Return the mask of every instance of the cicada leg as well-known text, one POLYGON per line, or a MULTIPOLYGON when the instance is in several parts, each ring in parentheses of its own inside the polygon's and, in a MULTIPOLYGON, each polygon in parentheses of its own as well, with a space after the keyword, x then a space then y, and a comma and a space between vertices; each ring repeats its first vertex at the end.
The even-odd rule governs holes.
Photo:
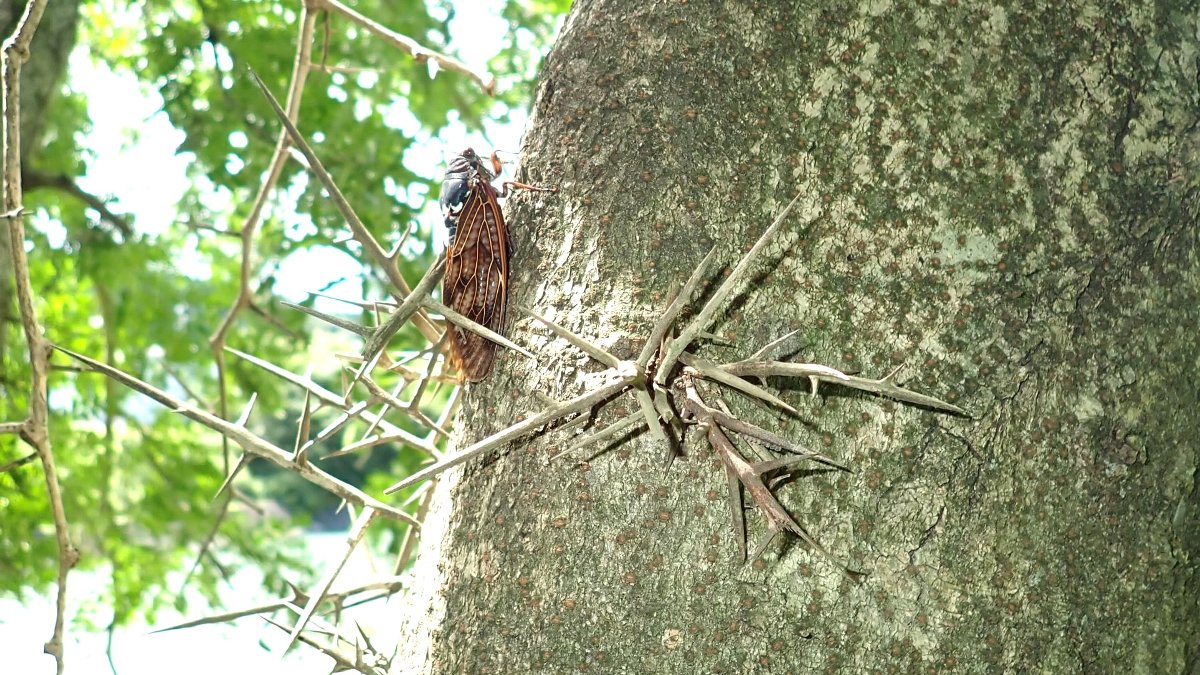
MULTIPOLYGON (((508 196, 510 192, 510 188, 527 190, 537 192, 544 192, 557 193, 557 186, 545 187, 535 186, 515 181, 504 181, 501 185, 501 189, 498 196, 503 198, 508 196)), ((493 151, 490 156, 490 160, 494 171, 494 176, 499 176, 503 168, 503 163, 498 156, 498 151, 493 151)))
POLYGON ((501 185, 500 197, 507 197, 509 193, 509 187, 538 192, 544 192, 557 193, 557 186, 543 187, 535 186, 514 181, 504 181, 501 185))

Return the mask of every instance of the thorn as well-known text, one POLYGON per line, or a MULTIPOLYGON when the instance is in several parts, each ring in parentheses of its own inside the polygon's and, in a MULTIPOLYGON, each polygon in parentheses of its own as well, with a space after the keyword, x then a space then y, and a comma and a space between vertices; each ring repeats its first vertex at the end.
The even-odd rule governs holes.
POLYGON ((245 427, 247 423, 257 399, 257 392, 252 392, 250 398, 237 421, 235 423, 236 426, 245 427))
POLYGON ((550 330, 604 365, 615 369, 621 361, 617 357, 589 341, 579 336, 555 322, 540 315, 529 308, 520 305, 515 308, 547 326, 550 330))
POLYGON ((238 462, 233 469, 225 479, 211 500, 215 502, 231 483, 241 470, 254 458, 244 452, 239 458, 238 462))
MULTIPOLYGON (((302 415, 298 426, 296 439, 293 451, 292 461, 302 464, 306 462, 306 456, 301 456, 301 449, 307 441, 311 428, 311 405, 312 391, 306 390, 302 411, 302 415)), ((306 380, 310 375, 306 375, 306 380)))

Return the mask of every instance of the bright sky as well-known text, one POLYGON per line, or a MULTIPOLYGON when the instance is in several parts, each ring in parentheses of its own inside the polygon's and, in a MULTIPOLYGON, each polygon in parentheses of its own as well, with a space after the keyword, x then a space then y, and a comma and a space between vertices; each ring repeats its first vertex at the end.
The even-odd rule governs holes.
MULTIPOLYGON (((135 214, 137 228, 149 233, 160 232, 177 221, 176 207, 186 188, 185 170, 190 158, 173 154, 183 137, 160 111, 161 100, 129 76, 121 76, 93 63, 86 53, 78 49, 71 59, 72 86, 88 95, 93 130, 82 141, 95 157, 79 186, 94 194, 113 198, 109 205, 115 212, 135 214)), ((296 648, 283 660, 278 653, 286 636, 256 617, 227 625, 202 627, 161 634, 148 634, 154 627, 142 625, 119 629, 114 638, 115 664, 119 675, 157 675, 168 670, 174 675, 209 675, 214 672, 300 675, 329 673, 331 661, 304 646, 296 648)), ((43 597, 31 596, 22 601, 0 598, 0 651, 4 673, 53 673, 54 661, 42 653, 42 644, 50 637, 54 622, 54 594, 43 597)), ((513 125, 488 129, 488 141, 456 123, 435 138, 424 137, 405 157, 408 167, 428 167, 429 175, 439 177, 448 159, 464 147, 518 148, 526 116, 515 112, 513 125)), ((332 248, 296 254, 283 263, 276 288, 295 300, 337 278, 353 273, 356 263, 332 248)), ((459 12, 452 27, 457 57, 482 70, 488 59, 500 50, 508 26, 493 12, 459 12)), ((111 674, 105 654, 108 636, 77 625, 69 627, 66 648, 67 670, 74 675, 111 674)), ((70 618, 83 603, 100 596, 107 578, 101 573, 74 572, 69 577, 70 618)), ((253 574, 239 576, 227 595, 230 608, 265 600, 253 574)), ((378 630, 383 644, 390 644, 397 630, 389 624, 399 612, 378 602, 362 619, 378 630)), ((305 535, 312 550, 332 561, 340 551, 343 535, 323 536, 305 535)), ((375 577, 363 556, 349 563, 336 587, 375 577)), ((195 606, 187 618, 166 611, 158 617, 158 627, 204 615, 204 609, 195 606)), ((53 239, 64 234, 58 225, 41 220, 35 224, 53 239)), ((359 297, 362 289, 343 286, 328 292, 350 298, 359 297)), ((111 615, 98 607, 91 620, 103 628, 111 615)), ((194 263, 182 259, 178 264, 185 270, 194 263)))

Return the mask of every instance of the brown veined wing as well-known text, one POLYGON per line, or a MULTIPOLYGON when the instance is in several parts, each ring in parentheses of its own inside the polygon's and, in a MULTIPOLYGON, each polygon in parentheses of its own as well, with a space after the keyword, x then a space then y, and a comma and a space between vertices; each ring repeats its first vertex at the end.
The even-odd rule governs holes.
MULTIPOLYGON (((448 307, 497 333, 503 333, 507 309, 510 244, 507 227, 497 199, 507 194, 509 187, 538 191, 555 192, 554 187, 538 187, 510 181, 504 183, 504 191, 498 193, 492 182, 502 167, 494 152, 491 158, 494 173, 488 170, 473 149, 467 148, 450 163, 443 183, 440 201, 449 237, 443 287, 443 300, 448 307)), ((476 382, 486 378, 492 369, 496 351, 496 344, 470 331, 458 328, 447 322, 446 330, 451 364, 465 381, 476 382)))
MULTIPOLYGON (((492 177, 473 150, 467 149, 450 164, 442 187, 441 201, 447 227, 450 233, 443 287, 443 299, 446 305, 470 319, 496 332, 502 332, 506 318, 510 246, 505 222, 499 204, 497 191, 491 184, 492 177)), ((492 370, 497 345, 481 336, 446 323, 450 363, 466 381, 475 382, 483 380, 492 370)))

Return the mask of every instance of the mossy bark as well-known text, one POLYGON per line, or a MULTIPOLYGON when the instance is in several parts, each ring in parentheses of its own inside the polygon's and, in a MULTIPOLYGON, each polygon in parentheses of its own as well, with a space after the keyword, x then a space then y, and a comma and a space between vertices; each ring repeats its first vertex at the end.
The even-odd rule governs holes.
MULTIPOLYGON (((526 177, 560 186, 555 197, 514 197, 507 208, 516 244, 512 305, 528 305, 625 358, 633 358, 671 291, 713 246, 724 263, 733 264, 797 191, 808 202, 717 329, 736 344, 704 348, 712 360, 742 358, 785 331, 801 329, 799 358, 879 377, 900 366, 898 381, 964 407, 972 418, 951 417, 831 387, 810 399, 804 383, 772 382, 802 415, 777 415, 731 393, 725 398, 738 413, 850 464, 854 474, 812 473, 780 487, 780 499, 834 555, 871 575, 859 586, 801 545, 774 543, 760 564, 742 568, 730 529, 723 470, 693 431, 684 456, 664 472, 659 449, 644 431, 586 462, 545 459, 574 432, 546 432, 446 478, 428 523, 412 599, 423 619, 409 623, 402 672, 908 672, 912 671, 1185 672, 1198 667, 1200 516, 1200 260, 1198 256, 1198 15, 1194 5, 1089 3, 1060 6, 861 3, 850 11, 775 3, 578 1, 545 67, 526 156, 526 177)), ((459 437, 473 441, 540 407, 535 390, 560 399, 578 394, 599 367, 528 319, 517 319, 508 332, 538 355, 538 364, 506 353, 491 380, 468 391, 459 437)), ((620 399, 595 415, 603 425, 635 409, 620 399)), ((750 512, 751 546, 764 533, 761 518, 750 512)))

